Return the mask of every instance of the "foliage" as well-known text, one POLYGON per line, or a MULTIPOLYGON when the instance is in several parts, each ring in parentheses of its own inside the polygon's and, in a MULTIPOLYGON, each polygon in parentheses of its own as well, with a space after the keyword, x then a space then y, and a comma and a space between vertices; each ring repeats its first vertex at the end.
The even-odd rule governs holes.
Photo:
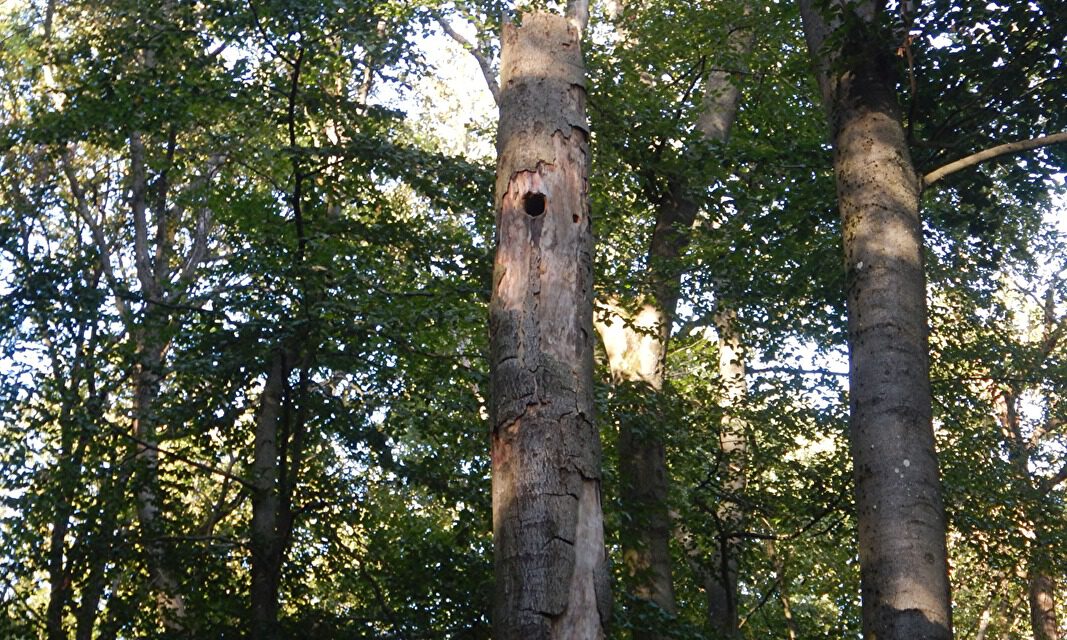
MULTIPOLYGON (((475 28, 477 49, 493 63, 505 2, 254 2, 13 2, 0 11, 0 578, 0 637, 46 638, 54 618, 64 638, 158 637, 162 634, 147 557, 152 543, 165 544, 198 637, 244 637, 249 612, 250 476, 257 420, 273 355, 297 342, 307 358, 291 371, 286 409, 303 417, 304 439, 293 491, 294 523, 282 569, 281 625, 289 638, 488 638, 493 586, 486 397, 486 317, 492 247, 490 114, 471 111, 441 60, 438 18, 475 28), (135 392, 146 341, 161 345, 158 400, 151 410, 159 454, 160 532, 147 537, 139 526, 135 392), (154 281, 137 270, 140 242, 146 245, 154 281), (138 195, 146 201, 146 230, 136 225, 138 195)), ((741 539, 739 603, 742 637, 835 638, 859 633, 859 603, 847 444, 843 288, 829 149, 798 17, 792 2, 632 2, 618 15, 596 2, 586 48, 594 155, 589 188, 597 239, 597 297, 636 300, 649 293, 648 248, 657 210, 679 179, 701 213, 679 264, 683 291, 668 354, 669 385, 661 395, 613 382, 600 353, 597 416, 606 446, 603 497, 610 554, 616 570, 614 638, 648 627, 675 638, 711 638, 704 587, 723 536, 741 539), (623 525, 637 516, 620 503, 618 460, 610 452, 624 423, 635 430, 665 425, 676 535, 672 548, 679 615, 642 607, 624 592, 623 525), (736 310, 748 369, 746 402, 732 409, 744 425, 746 486, 731 491, 720 442, 726 410, 714 316, 723 307, 736 310), (740 69, 741 107, 730 141, 710 144, 696 131, 707 72, 714 68, 740 69), (753 51, 742 55, 726 46, 733 28, 755 32, 753 51), (716 510, 727 503, 744 511, 743 530, 725 530, 716 510)), ((950 532, 957 628, 967 634, 990 612, 989 638, 1027 634, 1025 571, 1036 568, 1067 576, 1064 485, 1044 486, 1064 468, 1063 235, 1055 226, 1054 175, 1064 171, 1062 144, 955 174, 925 195, 935 406, 950 532), (1023 434, 1036 440, 1024 465, 998 422, 998 400, 1017 397, 1023 434)), ((923 171, 991 145, 1064 129, 1063 24, 1046 3, 980 4, 933 0, 923 4, 896 58, 912 154, 923 171)), ((900 17, 878 27, 896 38, 900 17)))

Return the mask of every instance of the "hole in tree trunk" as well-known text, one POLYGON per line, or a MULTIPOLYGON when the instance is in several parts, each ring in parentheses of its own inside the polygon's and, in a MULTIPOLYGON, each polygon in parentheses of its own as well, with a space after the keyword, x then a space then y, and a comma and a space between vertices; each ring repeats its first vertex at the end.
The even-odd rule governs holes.
POLYGON ((545 213, 546 205, 546 200, 543 194, 528 192, 523 197, 523 207, 526 214, 532 217, 537 217, 545 213))

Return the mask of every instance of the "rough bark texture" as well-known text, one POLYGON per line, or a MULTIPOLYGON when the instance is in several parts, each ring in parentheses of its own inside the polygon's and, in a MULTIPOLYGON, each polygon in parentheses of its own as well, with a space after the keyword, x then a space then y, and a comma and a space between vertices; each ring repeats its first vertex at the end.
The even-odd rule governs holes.
POLYGON ((492 452, 496 595, 493 630, 495 639, 602 638, 611 607, 600 498, 601 450, 593 418, 592 377, 592 235, 587 200, 588 134, 585 113, 584 69, 577 32, 564 17, 533 12, 504 27, 496 200, 497 241, 490 312, 492 402, 492 452))
MULTIPOLYGON (((862 591, 864 637, 874 640, 949 640, 952 635, 944 514, 933 434, 928 355, 928 336, 921 224, 919 218, 919 180, 912 165, 896 97, 889 47, 881 47, 856 27, 844 36, 842 51, 849 52, 834 64, 826 64, 824 42, 811 36, 829 32, 823 25, 813 28, 818 16, 807 5, 804 15, 811 50, 818 67, 836 70, 824 87, 829 99, 835 171, 847 269, 850 363, 850 430, 855 484, 862 591)), ((861 4, 852 23, 863 24, 869 7, 861 4)))

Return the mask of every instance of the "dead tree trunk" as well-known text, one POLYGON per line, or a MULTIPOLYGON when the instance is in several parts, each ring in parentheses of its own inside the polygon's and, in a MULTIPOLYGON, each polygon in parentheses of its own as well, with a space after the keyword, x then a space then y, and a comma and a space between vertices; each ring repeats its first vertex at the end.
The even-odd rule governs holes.
POLYGON ((497 241, 490 310, 493 502, 496 591, 494 637, 498 640, 567 638, 600 639, 611 608, 600 496, 601 449, 593 418, 592 375, 592 235, 587 198, 588 134, 585 116, 584 68, 577 29, 563 17, 532 12, 504 26, 502 38, 502 73, 496 197, 497 241))
POLYGON ((842 7, 853 15, 845 20, 838 50, 826 51, 829 28, 810 0, 801 0, 805 29, 830 119, 838 200, 843 226, 847 290, 850 373, 850 431, 856 496, 864 637, 877 640, 952 639, 951 609, 945 534, 946 526, 932 424, 927 317, 922 232, 919 216, 920 182, 912 164, 896 95, 891 47, 871 35, 880 9, 871 1, 842 7))

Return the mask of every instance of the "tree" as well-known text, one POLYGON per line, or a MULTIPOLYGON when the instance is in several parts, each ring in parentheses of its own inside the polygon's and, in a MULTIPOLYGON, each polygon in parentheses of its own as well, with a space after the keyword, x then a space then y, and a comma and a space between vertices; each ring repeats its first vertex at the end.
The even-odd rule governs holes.
MULTIPOLYGON (((613 382, 647 396, 650 408, 663 402, 667 377, 667 351, 681 293, 682 257, 689 243, 701 204, 694 192, 701 190, 683 170, 674 171, 658 165, 654 157, 641 162, 646 197, 655 209, 654 229, 648 241, 644 273, 639 276, 648 290, 634 300, 612 296, 602 303, 604 309, 595 325, 604 345, 613 382)), ((652 603, 669 615, 676 612, 671 564, 670 543, 675 524, 671 522, 664 425, 646 421, 620 421, 618 449, 623 504, 632 516, 623 534, 624 558, 632 591, 638 600, 652 603)), ((752 45, 752 32, 742 26, 730 30, 715 64, 702 72, 703 102, 695 121, 698 134, 679 155, 684 158, 697 159, 701 146, 724 146, 737 115, 740 93, 736 78, 752 45)), ((716 314, 723 347, 720 361, 725 381, 724 404, 740 404, 745 393, 744 364, 733 311, 724 305, 716 314)), ((731 553, 724 548, 718 552, 728 570, 709 574, 716 577, 707 585, 711 619, 723 630, 735 627, 736 562, 727 558, 731 553)), ((730 450, 726 457, 734 470, 734 489, 743 486, 743 439, 736 416, 724 417, 723 447, 730 450)), ((643 49, 643 35, 632 28, 670 15, 630 2, 624 11, 635 14, 618 46, 623 49, 643 49)), ((635 630, 635 637, 657 637, 659 630, 635 630)), ((733 520, 737 513, 724 506, 726 520, 733 520)), ((631 83, 648 74, 628 75, 631 83)), ((638 126, 655 127, 658 123, 641 122, 638 126)), ((625 50, 620 58, 640 53, 625 50)), ((636 86, 622 86, 623 91, 633 92, 636 86)))
POLYGON ((837 7, 839 24, 836 32, 811 1, 801 0, 804 25, 830 122, 848 280, 851 445, 854 469, 866 637, 949 639, 952 631, 944 515, 933 435, 928 356, 928 335, 919 204, 920 182, 911 162, 896 95, 893 63, 887 43, 874 35, 881 12, 873 2, 837 7))
MULTIPOLYGON (((897 96, 898 58, 912 59, 913 6, 902 2, 896 17, 882 3, 817 3, 800 1, 810 53, 829 120, 848 278, 850 368, 850 429, 858 517, 865 636, 884 638, 951 638, 953 633, 945 535, 946 525, 933 438, 923 240, 918 210, 925 179, 914 167, 909 146, 917 126, 915 112, 908 113, 907 130, 897 96)), ((962 161, 946 170, 972 166, 972 162, 962 161)), ((927 173, 932 183, 940 172, 927 173)), ((997 156, 988 153, 974 162, 997 156)))
POLYGON ((600 494, 600 442, 593 420, 592 229, 587 199, 588 135, 585 113, 584 67, 580 48, 581 12, 571 10, 567 18, 543 12, 526 13, 503 27, 496 200, 497 231, 490 316, 491 424, 496 592, 494 638, 601 638, 611 609, 600 494))

